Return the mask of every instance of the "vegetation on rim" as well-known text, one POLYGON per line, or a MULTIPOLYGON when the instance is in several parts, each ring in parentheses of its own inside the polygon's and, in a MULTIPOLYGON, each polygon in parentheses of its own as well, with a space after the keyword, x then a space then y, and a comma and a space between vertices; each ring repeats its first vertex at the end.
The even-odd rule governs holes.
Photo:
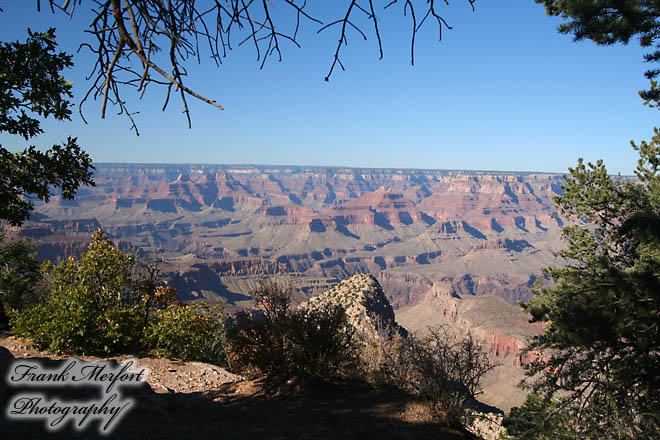
MULTIPOLYGON (((87 252, 78 260, 70 258, 55 266, 46 262, 42 267, 41 276, 49 278, 49 286, 41 300, 24 307, 9 309, 11 326, 16 334, 30 338, 37 347, 57 353, 63 352, 103 356, 124 353, 138 353, 154 350, 157 354, 189 360, 204 360, 224 365, 224 353, 213 349, 213 341, 221 336, 222 311, 199 304, 186 305, 176 302, 176 290, 161 283, 154 271, 137 270, 134 258, 118 250, 101 232, 97 230, 87 252)), ((33 272, 32 277, 36 278, 41 275, 33 272)))

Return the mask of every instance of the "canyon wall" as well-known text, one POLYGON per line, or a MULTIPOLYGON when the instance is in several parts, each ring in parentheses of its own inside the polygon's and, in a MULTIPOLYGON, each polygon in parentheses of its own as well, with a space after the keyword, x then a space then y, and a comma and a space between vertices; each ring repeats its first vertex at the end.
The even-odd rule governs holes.
POLYGON ((277 276, 297 286, 301 303, 352 275, 368 271, 379 281, 401 324, 413 331, 423 331, 428 325, 445 325, 462 335, 472 334, 500 366, 487 385, 488 402, 504 409, 518 402, 522 395, 514 390, 525 361, 519 354, 526 337, 538 333, 541 327, 530 325, 516 303, 531 298, 531 287, 544 267, 558 264, 553 253, 562 248, 561 235, 562 220, 556 215, 553 198, 562 192, 563 177, 555 174, 460 171, 261 166, 96 164, 95 186, 81 189, 73 202, 54 196, 49 204, 39 203, 32 218, 21 229, 9 228, 9 235, 30 237, 38 243, 40 258, 55 260, 84 252, 93 231, 100 228, 123 249, 141 257, 161 260, 161 271, 183 300, 223 301, 229 310, 252 306, 250 294, 259 278, 277 276))
MULTIPOLYGON (((96 186, 82 189, 73 202, 54 197, 49 204, 39 204, 33 218, 16 234, 32 237, 39 243, 42 258, 55 259, 82 252, 92 231, 100 227, 125 248, 145 256, 158 255, 173 273, 192 272, 198 277, 217 278, 279 273, 302 274, 306 278, 334 282, 359 272, 371 272, 383 283, 395 307, 414 305, 433 282, 451 282, 458 296, 496 295, 512 303, 530 298, 530 287, 543 267, 554 263, 552 252, 559 249, 561 221, 555 214, 553 197, 561 193, 562 176, 551 174, 418 170, 253 166, 97 164, 96 186)), ((185 296, 186 283, 179 283, 185 296)))

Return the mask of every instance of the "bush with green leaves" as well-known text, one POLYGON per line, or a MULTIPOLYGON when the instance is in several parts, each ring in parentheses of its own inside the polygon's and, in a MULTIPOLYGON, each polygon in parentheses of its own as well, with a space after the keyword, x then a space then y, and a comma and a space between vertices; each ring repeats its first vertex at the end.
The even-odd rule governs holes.
POLYGON ((292 289, 273 282, 262 281, 255 292, 255 300, 262 313, 242 313, 237 316, 234 323, 228 328, 228 340, 233 366, 244 373, 255 373, 262 374, 272 379, 284 380, 293 379, 304 381, 316 380, 329 381, 354 375, 358 360, 357 350, 353 336, 355 330, 348 324, 345 310, 338 306, 334 307, 330 306, 313 311, 291 310, 292 289))
POLYGON ((562 411, 563 402, 559 399, 548 400, 537 394, 533 393, 528 395, 523 405, 512 409, 510 413, 503 419, 503 425, 506 431, 501 440, 511 440, 515 439, 528 440, 576 440, 574 424, 579 421, 570 412, 562 411))
POLYGON ((50 290, 41 303, 25 308, 14 308, 11 312, 11 325, 17 335, 30 338, 36 347, 57 353, 68 352, 100 356, 154 350, 161 355, 224 364, 224 343, 221 323, 222 307, 210 308, 202 304, 188 306, 176 303, 176 290, 161 284, 155 266, 147 264, 138 269, 135 259, 119 250, 99 230, 94 233, 88 250, 78 261, 71 257, 57 266, 45 265, 52 279, 50 290))
POLYGON ((192 304, 188 305, 177 303, 157 311, 146 330, 146 337, 149 346, 156 350, 157 354, 166 357, 173 357, 185 360, 197 360, 212 363, 218 365, 225 365, 226 361, 224 349, 224 331, 222 327, 223 310, 220 305, 210 307, 205 303, 192 304))
POLYGON ((51 266, 52 288, 44 302, 26 310, 13 312, 12 327, 17 334, 31 338, 37 347, 55 352, 72 351, 82 354, 104 355, 141 349, 143 322, 138 304, 128 300, 132 297, 131 270, 134 264, 134 259, 115 248, 101 232, 96 231, 88 250, 77 262, 72 256, 57 266, 51 266))

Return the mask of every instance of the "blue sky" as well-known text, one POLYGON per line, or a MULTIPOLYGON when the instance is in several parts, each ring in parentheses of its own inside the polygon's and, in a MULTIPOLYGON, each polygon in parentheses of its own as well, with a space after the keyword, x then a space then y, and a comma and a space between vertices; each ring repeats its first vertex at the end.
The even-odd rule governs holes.
MULTIPOLYGON (((410 66, 410 27, 400 8, 380 14, 385 57, 379 62, 375 37, 371 31, 366 42, 355 33, 349 33, 349 43, 341 55, 346 71, 336 70, 329 83, 323 81, 331 63, 338 37, 337 29, 316 35, 317 25, 304 27, 300 48, 284 44, 282 63, 272 58, 261 71, 253 48, 248 45, 233 51, 218 70, 211 62, 191 66, 188 86, 224 105, 224 112, 190 99, 193 127, 190 131, 178 101, 172 101, 167 111, 160 112, 164 92, 155 89, 141 102, 129 90, 124 93, 132 109, 141 111, 136 117, 141 136, 130 133, 128 120, 112 111, 101 121, 99 101, 89 101, 85 107, 86 125, 75 111, 71 122, 46 122, 46 134, 30 140, 30 144, 46 147, 73 135, 96 162, 199 163, 310 165, 369 167, 503 170, 564 172, 581 157, 591 161, 603 158, 611 173, 632 174, 638 157, 628 141, 649 139, 660 112, 644 106, 636 91, 649 85, 642 74, 648 67, 637 44, 599 48, 589 41, 577 43, 555 31, 560 20, 546 16, 542 7, 531 0, 476 1, 474 13, 466 1, 455 0, 440 8, 453 30, 443 30, 443 41, 437 42, 437 27, 429 22, 418 36, 415 66, 410 66)), ((62 49, 73 53, 84 39, 85 15, 80 13, 70 20, 65 15, 36 10, 36 2, 30 1, 0 2, 0 41, 24 39, 28 26, 37 31, 55 25, 62 49)), ((64 75, 73 82, 76 104, 90 85, 84 80, 92 65, 88 53, 74 56, 75 67, 64 75)), ((336 18, 346 1, 312 2, 324 19, 336 18)), ((16 152, 27 145, 23 139, 0 134, 0 144, 16 152)))

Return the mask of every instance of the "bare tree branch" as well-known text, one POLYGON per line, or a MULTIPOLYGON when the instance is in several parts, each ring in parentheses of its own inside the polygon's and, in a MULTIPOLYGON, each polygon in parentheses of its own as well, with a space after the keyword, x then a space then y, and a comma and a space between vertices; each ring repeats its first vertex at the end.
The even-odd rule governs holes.
MULTIPOLYGON (((326 25, 305 0, 87 0, 92 6, 93 18, 87 33, 93 36, 94 42, 83 42, 79 47, 94 53, 96 60, 89 76, 92 85, 79 104, 79 111, 84 121, 83 106, 90 96, 101 101, 101 118, 105 116, 108 102, 119 107, 119 112, 127 115, 137 134, 137 127, 122 96, 129 88, 135 88, 140 99, 151 85, 165 86, 167 90, 162 110, 167 109, 172 89, 178 93, 190 128, 191 118, 187 97, 195 98, 222 110, 219 103, 183 85, 188 63, 192 57, 200 64, 206 54, 219 66, 233 47, 232 41, 237 40, 239 46, 251 40, 261 69, 272 55, 277 54, 277 60, 281 61, 284 40, 299 48, 303 26, 319 26, 317 33, 337 29, 338 41, 329 71, 324 79, 328 82, 337 66, 344 70, 341 55, 342 48, 347 45, 347 32, 350 28, 367 41, 367 28, 374 29, 380 60, 384 55, 379 18, 375 10, 402 4, 402 16, 411 18, 411 63, 414 64, 414 53, 417 34, 430 17, 436 20, 441 41, 443 28, 452 29, 438 11, 438 0, 381 0, 380 6, 375 4, 379 0, 346 0, 343 6, 337 8, 341 18, 328 20, 326 25), (139 68, 135 67, 135 58, 139 61, 139 68), (417 16, 423 17, 418 23, 417 16)), ((58 9, 71 16, 83 0, 48 0, 51 10, 58 9)), ((474 0, 466 0, 474 10, 474 0)), ((37 0, 37 10, 41 9, 40 0, 37 0)))

